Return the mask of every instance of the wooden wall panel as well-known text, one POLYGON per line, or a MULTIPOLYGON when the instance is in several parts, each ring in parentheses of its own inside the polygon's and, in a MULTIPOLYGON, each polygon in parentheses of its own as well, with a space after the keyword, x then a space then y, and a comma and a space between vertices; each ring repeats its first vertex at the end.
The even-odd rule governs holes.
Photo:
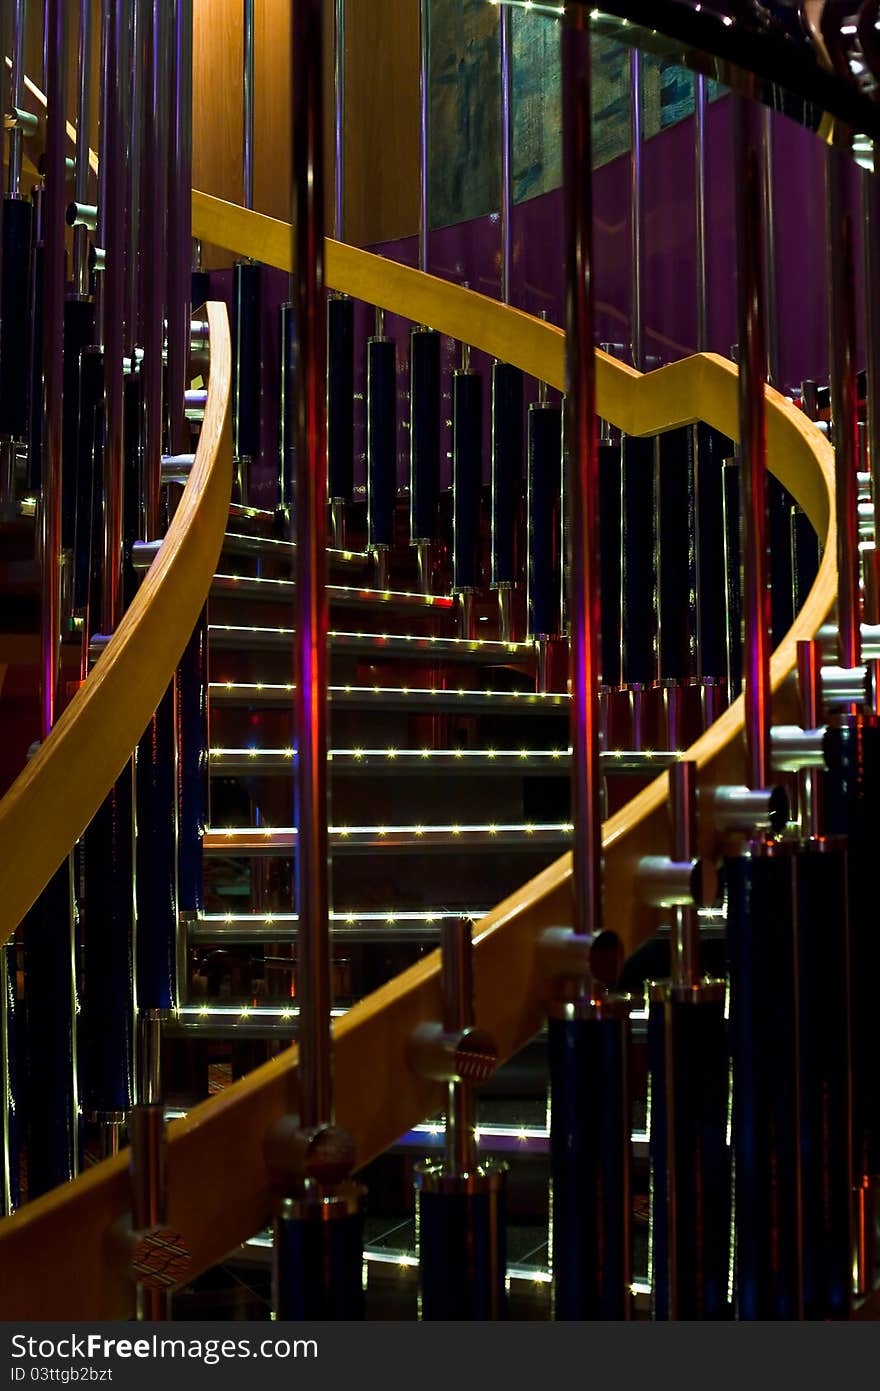
POLYGON ((419 0, 348 0, 346 26, 346 240, 363 246, 416 233, 419 220, 419 0))
MULTIPOLYGON (((418 226, 419 0, 348 0, 346 22, 346 108, 345 237, 361 246, 415 232, 418 226)), ((194 0, 194 114, 193 182, 196 188, 231 201, 242 201, 242 0, 194 0)), ((278 218, 290 217, 290 6, 282 0, 255 0, 255 205, 257 210, 278 218)), ((328 231, 332 226, 333 190, 333 101, 332 4, 327 3, 325 90, 326 172, 328 231)), ((208 264, 222 264, 212 255, 208 264)))

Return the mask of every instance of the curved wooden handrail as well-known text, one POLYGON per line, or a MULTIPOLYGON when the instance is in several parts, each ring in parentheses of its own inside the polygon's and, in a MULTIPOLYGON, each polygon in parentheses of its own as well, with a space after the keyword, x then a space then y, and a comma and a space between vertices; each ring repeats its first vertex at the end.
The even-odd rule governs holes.
MULTIPOLYGON (((187 1236, 197 1271, 210 1266, 266 1224, 272 1210, 262 1150, 263 1137, 275 1119, 297 1109, 297 1051, 294 1046, 169 1126, 168 1222, 187 1236)), ((109 1257, 108 1229, 130 1206, 124 1154, 94 1168, 0 1223, 0 1264, 17 1273, 0 1294, 0 1316, 12 1320, 32 1317, 103 1318, 124 1316, 130 1308, 130 1290, 109 1257)), ((353 1007, 335 1026, 336 1116, 352 1132, 359 1167, 387 1148, 399 1134, 442 1107, 442 1089, 402 1066, 406 1042, 417 1022, 441 1015, 440 964, 436 951, 353 1007)), ((327 279, 336 288, 454 335, 560 388, 564 386, 564 338, 559 330, 481 296, 354 249, 328 244, 327 279)), ((536 947, 543 928, 570 922, 571 855, 564 856, 490 912, 475 928, 474 977, 477 1016, 498 1041, 501 1058, 509 1057, 541 1027, 543 989, 536 947)), ((771 661, 776 718, 789 719, 787 679, 794 666, 796 640, 814 635, 831 610, 836 587, 832 449, 820 432, 776 392, 767 388, 767 442, 772 470, 801 503, 823 540, 825 558, 806 603, 771 661)), ((736 367, 714 355, 699 355, 643 376, 598 353, 598 411, 629 434, 649 434, 700 418, 735 439, 738 432, 736 367)), ((607 917, 631 948, 654 929, 654 918, 632 902, 632 867, 641 854, 666 848, 666 776, 657 779, 604 825, 607 917)), ((289 267, 289 230, 286 226, 194 193, 194 235, 271 264, 289 267)), ((704 786, 745 780, 741 698, 690 748, 704 786)))
POLYGON ((208 304, 210 371, 205 415, 192 472, 161 548, 106 650, 43 744, 0 801, 0 944, 6 941, 83 832, 124 767, 168 685, 203 606, 217 562, 226 525, 231 487, 231 342, 225 306, 208 304))

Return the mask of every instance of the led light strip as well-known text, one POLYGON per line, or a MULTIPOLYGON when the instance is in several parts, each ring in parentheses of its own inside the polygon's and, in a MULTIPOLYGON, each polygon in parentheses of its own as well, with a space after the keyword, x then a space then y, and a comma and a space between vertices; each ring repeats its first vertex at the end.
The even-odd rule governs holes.
MULTIPOLYGON (((411 700, 414 704, 445 700, 462 701, 478 704, 490 704, 496 702, 556 708, 566 705, 570 698, 566 692, 502 691, 480 689, 424 687, 360 686, 345 685, 328 687, 331 699, 337 700, 386 699, 411 700)), ((209 694, 212 699, 221 699, 231 693, 243 698, 246 692, 259 696, 284 696, 292 694, 295 688, 294 683, 264 682, 239 682, 228 680, 209 683, 209 694)))
MULTIPOLYGON (((239 545, 249 550, 277 550, 293 554, 296 548, 295 543, 278 538, 251 535, 246 533, 225 532, 223 545, 234 548, 239 545)), ((328 558, 366 564, 369 558, 367 553, 327 547, 328 558)))
MULTIPOLYGON (((572 823, 481 823, 477 824, 363 826, 332 826, 328 828, 330 840, 336 850, 372 849, 384 845, 391 849, 407 849, 418 845, 427 849, 465 844, 470 849, 475 848, 474 838, 479 837, 479 848, 512 843, 555 844, 566 843, 573 830, 572 823)), ((296 829, 291 827, 230 827, 210 828, 205 832, 203 846, 205 853, 216 855, 273 855, 293 849, 296 839, 296 829)))
MULTIPOLYGON (((441 652, 485 652, 490 655, 514 653, 531 656, 536 652, 535 644, 528 642, 504 642, 492 640, 466 639, 417 634, 395 634, 333 630, 328 633, 330 641, 349 642, 361 642, 377 645, 397 643, 416 649, 424 649, 441 652)), ((293 639, 296 630, 286 627, 276 627, 223 624, 210 624, 209 635, 249 635, 263 640, 288 638, 293 639)))
MULTIPOLYGON (((570 758, 572 749, 437 749, 425 747, 417 749, 389 747, 381 748, 328 749, 328 761, 338 765, 364 768, 391 763, 408 765, 409 772, 429 762, 449 768, 469 763, 494 766, 502 770, 519 769, 525 772, 543 772, 546 768, 535 768, 535 764, 565 764, 570 758)), ((270 767, 292 765, 296 750, 292 747, 281 748, 247 746, 209 749, 209 757, 217 772, 244 770, 252 767, 259 772, 261 761, 270 767)), ((681 755, 676 751, 646 751, 614 750, 600 755, 602 762, 619 771, 639 771, 647 768, 664 767, 677 761, 681 755)))
MULTIPOLYGON (((478 921, 489 909, 433 910, 400 910, 388 909, 351 912, 330 912, 331 923, 354 925, 361 922, 387 923, 410 922, 439 923, 446 919, 478 921)), ((298 915, 294 913, 278 912, 274 913, 255 913, 235 914, 231 913, 203 914, 199 916, 198 923, 223 925, 252 924, 294 924, 298 922, 298 915)))
MULTIPOLYGON (((331 585, 326 586, 330 598, 343 599, 347 598, 379 604, 387 603, 406 604, 415 607, 431 607, 449 610, 454 607, 453 598, 425 594, 409 591, 379 590, 357 586, 331 585)), ((240 585, 247 587, 264 587, 267 594, 273 589, 282 594, 291 593, 296 587, 291 579, 219 573, 214 575, 214 584, 224 589, 232 589, 240 585)))

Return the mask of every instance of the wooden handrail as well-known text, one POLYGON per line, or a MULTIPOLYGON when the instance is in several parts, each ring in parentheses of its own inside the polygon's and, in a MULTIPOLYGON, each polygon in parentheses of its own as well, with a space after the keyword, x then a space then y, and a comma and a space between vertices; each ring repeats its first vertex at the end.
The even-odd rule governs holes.
POLYGON ((214 573, 226 525, 231 487, 231 344, 227 314, 223 304, 208 304, 210 367, 205 415, 192 471, 167 534, 130 607, 97 664, 57 722, 50 735, 0 801, 0 944, 6 942, 91 820, 126 763, 170 681, 203 606, 214 573))
MULTIPOLYGON (((297 1049, 292 1047, 169 1126, 168 1221, 187 1236, 197 1271, 214 1264, 266 1224, 272 1210, 262 1151, 263 1138, 274 1120, 297 1109, 297 1049)), ((0 1290, 0 1317, 10 1320, 32 1317, 107 1318, 126 1315, 131 1292, 108 1260, 107 1230, 129 1207, 125 1155, 99 1165, 0 1223, 0 1264, 17 1275, 0 1290)), ((406 1043, 416 1023, 440 1015, 440 960, 436 951, 354 1006, 334 1027, 337 1117, 353 1134, 358 1167, 385 1150, 401 1133, 442 1107, 442 1087, 417 1077, 404 1063, 406 1043)), ((331 286, 460 338, 560 388, 564 386, 564 339, 559 330, 493 301, 363 252, 329 243, 327 277, 331 286)), ((570 923, 570 855, 565 855, 495 908, 474 929, 474 971, 477 1018, 497 1038, 502 1059, 510 1056, 540 1028, 544 991, 535 948, 544 927, 570 923)), ((788 678, 794 666, 796 640, 814 635, 831 610, 836 592, 833 451, 824 436, 778 393, 767 388, 767 442, 772 470, 803 506, 823 541, 824 555, 816 582, 793 626, 773 655, 771 670, 777 719, 790 719, 788 678)), ((630 434, 650 434, 700 419, 735 439, 738 432, 737 368, 720 358, 704 353, 643 376, 599 353, 597 406, 602 416, 630 434)), ((632 865, 643 853, 662 851, 667 845, 665 776, 661 776, 604 825, 607 915, 630 950, 654 930, 655 918, 632 901, 632 865)), ((194 193, 194 235, 271 264, 289 267, 289 228, 194 193)), ((697 760, 702 786, 745 780, 741 698, 687 752, 697 760)))

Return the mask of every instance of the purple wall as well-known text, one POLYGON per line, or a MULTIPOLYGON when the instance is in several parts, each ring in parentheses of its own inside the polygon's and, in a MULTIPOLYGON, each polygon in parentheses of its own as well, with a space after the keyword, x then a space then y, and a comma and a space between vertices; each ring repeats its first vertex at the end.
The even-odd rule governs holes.
MULTIPOLYGON (((781 386, 795 388, 804 377, 825 378, 828 358, 824 236, 823 143, 783 115, 773 115, 778 311, 781 386)), ((649 359, 666 362, 696 351, 696 327, 693 122, 690 118, 658 134, 646 143, 643 164, 643 325, 645 352, 649 359)), ((722 97, 707 109, 707 188, 706 195, 709 349, 727 356, 736 338, 736 308, 731 103, 722 97)), ((627 156, 599 168, 594 177, 597 342, 629 343, 631 337, 630 170, 627 156)), ((564 319, 563 214, 561 189, 513 207, 511 303, 561 326, 564 319)), ((495 214, 431 232, 428 269, 431 273, 495 297, 500 295, 500 221, 495 214)), ((273 505, 276 493, 280 331, 279 306, 288 293, 288 276, 269 269, 264 273, 262 456, 251 473, 251 501, 256 505, 273 505)), ((384 328, 398 346, 398 483, 407 479, 409 444, 408 411, 409 321, 387 314, 384 328)), ((451 440, 450 373, 458 363, 456 344, 444 341, 443 451, 446 457, 444 483, 449 483, 451 440)), ((364 422, 365 352, 356 358, 356 482, 364 482, 364 422)), ((417 265, 416 236, 370 248, 390 260, 417 265)), ((490 361, 474 352, 472 364, 484 378, 485 461, 488 477, 490 361)), ((375 330, 374 310, 358 306, 357 342, 363 344, 375 330)), ((212 272, 212 292, 230 302, 231 272, 212 272)), ((856 209, 861 175, 854 164, 850 193, 856 209)), ((863 342, 863 307, 859 296, 859 334, 863 342)), ((534 399, 534 383, 529 383, 526 399, 534 399)))

